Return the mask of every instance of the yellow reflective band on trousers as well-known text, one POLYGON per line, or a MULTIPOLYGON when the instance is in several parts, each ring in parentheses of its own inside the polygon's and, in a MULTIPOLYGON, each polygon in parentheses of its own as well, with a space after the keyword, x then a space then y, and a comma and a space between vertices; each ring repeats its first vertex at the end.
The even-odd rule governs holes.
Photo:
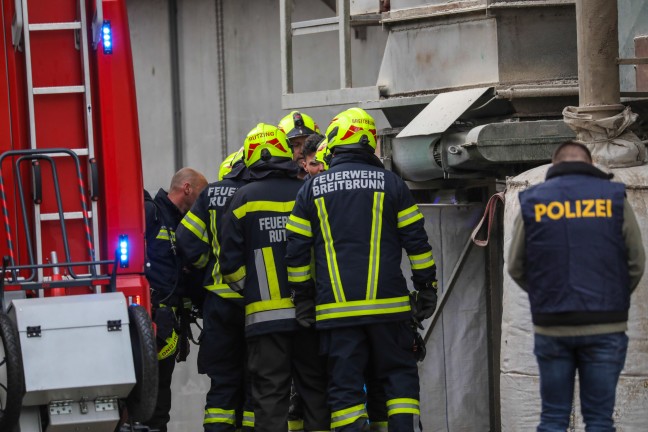
POLYGON ((304 429, 304 424, 303 420, 299 419, 301 420, 288 420, 288 430, 291 432, 302 432, 304 429))
POLYGON ((434 266, 435 262, 433 258, 432 251, 429 251, 422 254, 414 255, 408 255, 411 267, 414 270, 419 270, 428 268, 434 266))
POLYGON ((319 321, 330 319, 343 318, 370 315, 379 315, 406 312, 410 311, 411 308, 408 295, 403 297, 369 300, 363 300, 338 303, 329 303, 316 306, 316 320, 319 321))
POLYGON ((310 222, 307 220, 291 214, 288 220, 286 225, 286 229, 291 231, 302 235, 308 237, 312 237, 312 231, 310 222))
POLYGON ((158 353, 158 360, 162 360, 167 358, 176 352, 178 341, 178 335, 174 329, 172 335, 165 340, 166 344, 158 353))
POLYGON ((181 224, 195 235, 199 239, 204 243, 208 243, 208 236, 206 230, 206 226, 204 222, 189 210, 183 219, 182 218, 181 224))
POLYGON ((214 284, 212 285, 205 286, 205 289, 220 296, 221 297, 227 299, 242 299, 243 297, 242 295, 234 291, 226 284, 214 284))
POLYGON ((228 424, 235 425, 235 410, 228 410, 217 408, 209 408, 205 410, 204 419, 204 424, 223 423, 228 424))
POLYGON ((287 269, 288 277, 288 281, 294 283, 305 282, 311 279, 311 269, 310 264, 309 266, 293 267, 288 266, 287 269))
POLYGON ((245 411, 243 412, 242 425, 244 427, 252 427, 252 429, 255 425, 255 417, 253 412, 249 411, 245 411))
POLYGON ((295 318, 295 311, 293 301, 289 298, 282 298, 284 299, 272 300, 264 300, 248 304, 245 308, 246 316, 246 325, 258 324, 264 322, 282 320, 295 318))
POLYGON ((423 216, 420 212, 417 205, 414 205, 404 210, 397 213, 397 219, 398 217, 397 224, 397 228, 402 228, 407 226, 423 218, 423 216))
POLYGON ((377 294, 379 270, 380 258, 380 249, 383 215, 384 192, 374 192, 374 198, 372 210, 372 219, 370 245, 368 271, 366 293, 366 299, 371 300, 376 298, 377 294))
POLYGON ((345 426, 353 423, 357 420, 361 418, 368 418, 366 410, 364 404, 360 404, 353 407, 347 408, 339 411, 335 411, 331 413, 331 428, 335 428, 345 426))
POLYGON ((321 230, 325 245, 325 251, 329 275, 334 296, 336 302, 342 302, 346 301, 342 284, 337 264, 337 258, 334 246, 334 243, 328 218, 329 218, 323 197, 315 199, 321 230))
POLYGON ((388 416, 400 414, 407 414, 420 415, 419 401, 415 399, 409 398, 399 398, 393 399, 387 401, 388 416))
POLYGON ((258 212, 264 211, 269 212, 290 213, 294 207, 295 201, 282 202, 264 201, 249 201, 233 211, 234 215, 239 219, 245 217, 247 213, 258 212))

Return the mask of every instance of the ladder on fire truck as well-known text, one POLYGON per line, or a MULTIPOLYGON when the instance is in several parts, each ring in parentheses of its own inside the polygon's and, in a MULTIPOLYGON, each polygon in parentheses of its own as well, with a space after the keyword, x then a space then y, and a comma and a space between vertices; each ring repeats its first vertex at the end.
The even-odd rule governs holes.
MULTIPOLYGON (((33 247, 31 237, 26 227, 30 261, 34 261, 31 248, 35 248, 36 262, 29 262, 37 271, 36 286, 44 282, 44 268, 52 268, 52 274, 58 273, 56 252, 52 252, 50 257, 45 257, 41 240, 46 225, 60 221, 60 228, 63 239, 64 261, 60 263, 61 268, 67 267, 70 277, 79 278, 87 275, 76 275, 72 266, 87 266, 91 277, 96 278, 100 263, 100 245, 97 196, 97 175, 95 155, 90 60, 90 41, 95 49, 101 39, 103 21, 101 0, 97 0, 92 26, 92 41, 89 40, 86 0, 70 0, 67 5, 58 2, 61 12, 49 17, 47 11, 57 10, 29 0, 15 0, 15 14, 12 29, 12 36, 15 49, 24 51, 27 92, 30 150, 16 151, 12 156, 31 160, 34 177, 40 182, 40 162, 50 162, 54 182, 58 183, 54 159, 71 158, 75 167, 73 173, 78 178, 81 208, 76 208, 72 211, 63 211, 59 184, 53 184, 56 200, 56 211, 42 211, 42 199, 38 199, 38 192, 34 192, 34 228, 33 247), (61 110, 69 109, 69 105, 63 105, 66 97, 83 97, 83 143, 74 143, 57 142, 48 136, 48 144, 40 145, 45 139, 37 134, 46 120, 39 116, 39 102, 48 98, 47 104, 57 104, 61 110), (82 222, 88 256, 86 260, 72 262, 65 221, 82 222), (37 71, 34 66, 34 49, 32 37, 37 38, 41 45, 38 50, 42 56, 43 49, 57 50, 57 64, 43 72, 43 58, 39 60, 37 71), (91 196, 89 209, 79 161, 85 161, 88 175, 85 184, 91 187, 91 196), (77 66, 80 58, 80 71, 72 71, 60 65, 66 63, 77 66), (59 84, 80 75, 80 82, 59 84), (74 8, 76 8, 76 17, 69 20, 74 8), (33 7, 32 14, 37 17, 30 16, 30 2, 33 7), (52 263, 43 265, 45 259, 50 259, 52 263), (73 32, 74 40, 72 44, 69 32, 73 32)), ((20 168, 16 162, 17 173, 20 168)), ((23 212, 25 206, 22 200, 23 212)))

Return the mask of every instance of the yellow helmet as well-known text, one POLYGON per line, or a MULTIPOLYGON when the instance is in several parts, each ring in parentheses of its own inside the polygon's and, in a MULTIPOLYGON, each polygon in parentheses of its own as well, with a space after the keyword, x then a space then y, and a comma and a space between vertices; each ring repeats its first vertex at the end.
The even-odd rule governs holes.
POLYGON ((315 155, 315 160, 319 162, 324 166, 324 170, 328 170, 331 157, 327 144, 328 144, 326 137, 317 145, 319 146, 315 155))
POLYGON ((243 158, 243 146, 237 151, 230 154, 221 164, 219 169, 218 178, 219 181, 223 180, 224 176, 228 174, 232 171, 234 165, 243 158))
POLYGON ((301 113, 297 111, 293 111, 281 119, 278 126, 286 135, 289 140, 293 138, 310 135, 316 133, 320 133, 319 127, 310 116, 301 113))
POLYGON ((326 131, 326 135, 329 151, 335 147, 356 148, 368 148, 375 152, 376 146, 376 128, 374 118, 361 108, 352 108, 338 114, 331 122, 326 131))
POLYGON ((272 158, 283 158, 292 160, 293 156, 292 150, 288 145, 287 139, 285 133, 275 126, 263 123, 259 123, 256 127, 249 132, 244 141, 244 152, 243 159, 246 166, 250 167, 260 162, 264 162, 268 161, 272 158))

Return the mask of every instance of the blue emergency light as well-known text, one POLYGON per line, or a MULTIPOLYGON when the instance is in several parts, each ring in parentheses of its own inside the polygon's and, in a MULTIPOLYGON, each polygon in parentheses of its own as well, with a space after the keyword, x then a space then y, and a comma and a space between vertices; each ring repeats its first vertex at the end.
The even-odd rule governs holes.
POLYGON ((112 39, 111 24, 109 20, 105 20, 102 27, 102 35, 103 50, 104 54, 112 54, 112 49, 113 43, 112 39))
POLYGON ((118 250, 119 258, 119 263, 121 268, 125 268, 129 266, 129 243, 127 235, 119 235, 119 246, 118 250))

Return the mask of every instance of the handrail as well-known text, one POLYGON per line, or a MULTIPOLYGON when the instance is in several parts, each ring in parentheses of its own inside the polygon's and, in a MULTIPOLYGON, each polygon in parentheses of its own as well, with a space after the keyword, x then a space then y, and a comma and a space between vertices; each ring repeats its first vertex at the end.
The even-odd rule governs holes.
POLYGON ((22 4, 22 0, 14 0, 14 6, 15 12, 12 23, 12 43, 17 50, 22 39, 22 34, 24 25, 23 16, 22 4))

